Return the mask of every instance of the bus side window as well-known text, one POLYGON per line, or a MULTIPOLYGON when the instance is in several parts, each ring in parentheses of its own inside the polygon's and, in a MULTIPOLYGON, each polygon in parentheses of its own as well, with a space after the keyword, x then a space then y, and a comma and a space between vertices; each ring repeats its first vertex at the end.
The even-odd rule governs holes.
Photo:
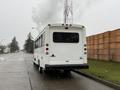
POLYGON ((40 47, 42 47, 42 35, 39 37, 41 37, 40 40, 40 47))
POLYGON ((36 40, 34 43, 34 47, 36 48, 36 40))
POLYGON ((39 36, 38 47, 40 47, 41 41, 40 42, 40 38, 39 36))
POLYGON ((39 48, 44 46, 44 34, 42 34, 35 42, 35 48, 39 48))
POLYGON ((35 48, 37 48, 37 41, 35 41, 35 48))
POLYGON ((45 34, 43 34, 43 47, 45 44, 45 34))
POLYGON ((43 33, 41 36, 41 47, 43 47, 45 43, 44 44, 45 40, 45 37, 43 33))
POLYGON ((38 49, 38 39, 37 42, 36 46, 38 49))

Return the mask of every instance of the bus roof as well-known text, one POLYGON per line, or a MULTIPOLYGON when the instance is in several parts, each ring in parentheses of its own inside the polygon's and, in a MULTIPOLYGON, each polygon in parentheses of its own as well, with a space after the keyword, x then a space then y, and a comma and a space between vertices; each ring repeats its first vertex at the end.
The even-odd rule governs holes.
POLYGON ((44 33, 45 29, 45 28, 50 27, 48 28, 57 27, 66 27, 64 28, 68 27, 69 29, 69 27, 76 28, 82 28, 80 29, 86 28, 82 25, 76 24, 48 24, 39 34, 35 39, 36 41, 40 36, 40 35, 44 33))
POLYGON ((48 24, 49 27, 64 27, 62 26, 67 27, 72 27, 75 28, 73 27, 78 28, 86 28, 82 25, 76 24, 48 24))

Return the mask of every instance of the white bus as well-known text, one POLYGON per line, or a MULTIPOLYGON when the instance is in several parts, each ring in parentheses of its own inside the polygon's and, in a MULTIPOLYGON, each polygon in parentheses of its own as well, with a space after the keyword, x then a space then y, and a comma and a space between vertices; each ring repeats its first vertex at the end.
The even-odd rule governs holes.
POLYGON ((58 69, 59 70, 69 71, 73 69, 86 69, 88 68, 87 59, 87 55, 86 38, 86 31, 84 26, 78 25, 73 25, 55 24, 48 24, 44 29, 38 36, 35 40, 34 45, 34 56, 33 54, 34 60, 33 58, 33 63, 38 65, 40 73, 42 73, 42 70, 58 69))

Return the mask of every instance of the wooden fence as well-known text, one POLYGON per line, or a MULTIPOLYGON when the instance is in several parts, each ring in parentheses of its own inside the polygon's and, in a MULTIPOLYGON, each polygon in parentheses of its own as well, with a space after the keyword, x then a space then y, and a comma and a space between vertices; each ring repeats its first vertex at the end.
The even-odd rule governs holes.
POLYGON ((105 60, 109 61, 113 61, 120 62, 120 29, 117 29, 117 30, 105 32, 100 34, 89 36, 87 38, 87 48, 88 52, 87 52, 89 60, 90 59, 105 60))

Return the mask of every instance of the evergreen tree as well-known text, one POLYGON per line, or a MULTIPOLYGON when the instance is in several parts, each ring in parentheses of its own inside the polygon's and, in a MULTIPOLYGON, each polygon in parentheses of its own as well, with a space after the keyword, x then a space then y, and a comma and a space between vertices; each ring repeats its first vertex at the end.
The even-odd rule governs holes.
POLYGON ((1 45, 0 46, 0 54, 4 53, 5 46, 1 45))
POLYGON ((16 38, 15 36, 12 40, 12 41, 9 46, 10 47, 10 51, 13 52, 18 51, 19 50, 18 41, 17 43, 16 38))
POLYGON ((32 36, 30 32, 28 35, 28 37, 26 41, 25 40, 24 49, 25 49, 27 53, 33 53, 34 47, 33 49, 34 41, 32 40, 32 36))

